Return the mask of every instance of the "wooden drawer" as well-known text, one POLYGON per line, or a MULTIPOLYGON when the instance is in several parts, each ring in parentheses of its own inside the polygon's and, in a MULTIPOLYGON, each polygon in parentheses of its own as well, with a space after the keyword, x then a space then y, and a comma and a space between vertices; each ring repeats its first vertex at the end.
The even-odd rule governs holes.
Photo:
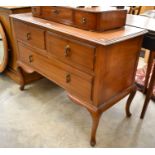
POLYGON ((16 21, 15 20, 14 25, 15 31, 17 39, 18 40, 24 41, 25 43, 30 44, 30 45, 41 49, 45 49, 45 40, 44 42, 45 35, 45 31, 43 29, 33 26, 27 24, 22 22, 16 21))
POLYGON ((35 6, 33 7, 32 8, 32 14, 37 17, 38 16, 42 15, 41 14, 41 8, 39 6, 35 6))
POLYGON ((49 56, 55 57, 60 60, 75 67, 79 68, 83 70, 93 70, 94 66, 95 51, 95 47, 91 45, 83 43, 78 41, 72 40, 70 40, 61 36, 51 32, 47 32, 46 37, 47 51, 49 56))
POLYGON ((92 85, 92 80, 90 80, 88 80, 88 76, 89 76, 89 79, 91 79, 93 78, 89 75, 88 74, 86 79, 77 74, 78 72, 80 72, 73 68, 65 67, 66 66, 62 64, 61 66, 56 66, 53 61, 48 60, 48 58, 42 56, 32 51, 24 45, 18 43, 19 51, 19 56, 21 61, 24 62, 29 65, 36 69, 36 71, 45 76, 59 85, 70 92, 75 94, 76 95, 84 98, 85 99, 90 100, 92 95, 91 93, 92 85))
POLYGON ((77 7, 57 6, 34 6, 36 7, 32 7, 32 15, 36 17, 42 18, 47 20, 57 22, 71 26, 86 30, 93 31, 103 32, 104 31, 119 28, 125 26, 127 10, 119 9, 118 9, 115 7, 103 7, 99 6, 93 7, 77 7))
POLYGON ((97 21, 96 21, 97 19, 95 14, 91 13, 84 12, 78 11, 76 11, 75 14, 75 20, 74 18, 75 22, 75 26, 82 29, 90 30, 94 30, 96 29, 96 25, 97 21))
POLYGON ((56 7, 52 6, 48 7, 44 6, 46 7, 41 7, 41 14, 42 18, 43 18, 47 19, 46 18, 51 20, 65 24, 73 23, 72 22, 72 10, 70 9, 60 7, 56 7))

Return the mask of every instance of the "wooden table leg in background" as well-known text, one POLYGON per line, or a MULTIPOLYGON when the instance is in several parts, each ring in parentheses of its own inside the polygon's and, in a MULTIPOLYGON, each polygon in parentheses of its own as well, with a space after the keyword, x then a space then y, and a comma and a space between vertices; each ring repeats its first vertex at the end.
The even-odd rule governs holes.
POLYGON ((153 90, 155 82, 155 64, 153 67, 153 71, 149 86, 147 92, 146 97, 143 108, 141 114, 140 118, 143 119, 148 106, 150 100, 153 93, 153 90))
POLYGON ((148 67, 147 68, 145 80, 143 92, 146 93, 147 91, 148 84, 150 76, 150 74, 152 69, 153 63, 155 56, 155 51, 151 51, 150 54, 148 62, 148 67))

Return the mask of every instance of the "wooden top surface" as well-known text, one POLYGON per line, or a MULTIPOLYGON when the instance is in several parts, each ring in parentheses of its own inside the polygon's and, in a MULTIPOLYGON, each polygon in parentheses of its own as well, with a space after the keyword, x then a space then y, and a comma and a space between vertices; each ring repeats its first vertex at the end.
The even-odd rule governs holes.
MULTIPOLYGON (((62 6, 60 7, 70 8, 76 10, 78 10, 86 12, 97 13, 101 13, 107 11, 105 12, 110 11, 120 11, 120 9, 115 8, 117 7, 103 6, 96 6, 92 7, 88 6, 81 7, 77 6, 72 6, 72 7, 70 6, 66 7, 67 6, 62 6)), ((123 10, 122 8, 121 10, 123 10)), ((124 11, 126 11, 125 9, 124 11)))
POLYGON ((104 45, 108 45, 123 41, 134 37, 142 35, 148 32, 148 31, 143 29, 137 28, 130 26, 126 26, 122 28, 117 29, 103 32, 99 33, 100 32, 93 32, 80 29, 69 26, 68 26, 54 22, 53 22, 39 18, 34 17, 33 18, 32 13, 23 13, 25 14, 21 14, 11 15, 12 18, 36 25, 43 27, 49 30, 52 30, 60 32, 71 36, 89 41, 97 44, 104 45))
POLYGON ((150 31, 155 31, 155 19, 154 18, 150 18, 145 16, 133 15, 129 14, 128 13, 127 18, 126 24, 132 26, 134 26, 140 28, 146 29, 150 31))
POLYGON ((29 8, 29 6, 0 6, 0 9, 12 10, 24 8, 29 8))

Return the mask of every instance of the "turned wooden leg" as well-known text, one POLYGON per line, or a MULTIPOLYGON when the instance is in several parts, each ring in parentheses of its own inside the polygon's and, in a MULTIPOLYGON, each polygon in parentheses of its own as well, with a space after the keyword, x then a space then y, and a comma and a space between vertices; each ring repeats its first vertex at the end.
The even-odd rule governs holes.
POLYGON ((92 124, 91 137, 90 144, 93 148, 96 144, 96 133, 98 126, 101 115, 101 113, 97 112, 93 112, 89 111, 92 117, 92 124))
POLYGON ((20 90, 23 91, 24 90, 25 82, 25 81, 22 68, 21 68, 19 65, 17 69, 20 77, 20 90))
POLYGON ((152 95, 155 82, 155 65, 153 71, 152 75, 148 89, 146 96, 146 97, 143 107, 140 118, 143 119, 145 115, 145 113, 147 109, 149 103, 152 95))
POLYGON ((135 85, 135 88, 134 88, 129 96, 129 97, 126 104, 126 116, 128 117, 132 116, 131 115, 130 109, 131 103, 135 95, 137 90, 135 85))
POLYGON ((144 86, 143 93, 146 93, 147 91, 148 84, 150 76, 150 75, 152 68, 155 55, 155 52, 153 51, 151 51, 149 57, 147 69, 146 74, 144 86))

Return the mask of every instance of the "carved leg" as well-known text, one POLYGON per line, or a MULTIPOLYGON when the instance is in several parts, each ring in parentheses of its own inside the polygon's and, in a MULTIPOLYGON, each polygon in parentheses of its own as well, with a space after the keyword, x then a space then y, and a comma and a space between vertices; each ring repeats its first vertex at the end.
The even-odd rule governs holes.
POLYGON ((18 69, 17 67, 20 78, 20 90, 23 91, 24 90, 25 82, 25 81, 22 68, 19 66, 18 65, 18 69))
POLYGON ((92 117, 92 124, 91 137, 90 144, 93 148, 96 144, 96 133, 98 126, 101 115, 101 113, 97 112, 95 112, 89 111, 92 117))
POLYGON ((130 106, 133 99, 135 95, 137 90, 136 87, 135 85, 135 87, 131 93, 127 101, 126 108, 126 116, 129 117, 132 115, 130 111, 130 106))

